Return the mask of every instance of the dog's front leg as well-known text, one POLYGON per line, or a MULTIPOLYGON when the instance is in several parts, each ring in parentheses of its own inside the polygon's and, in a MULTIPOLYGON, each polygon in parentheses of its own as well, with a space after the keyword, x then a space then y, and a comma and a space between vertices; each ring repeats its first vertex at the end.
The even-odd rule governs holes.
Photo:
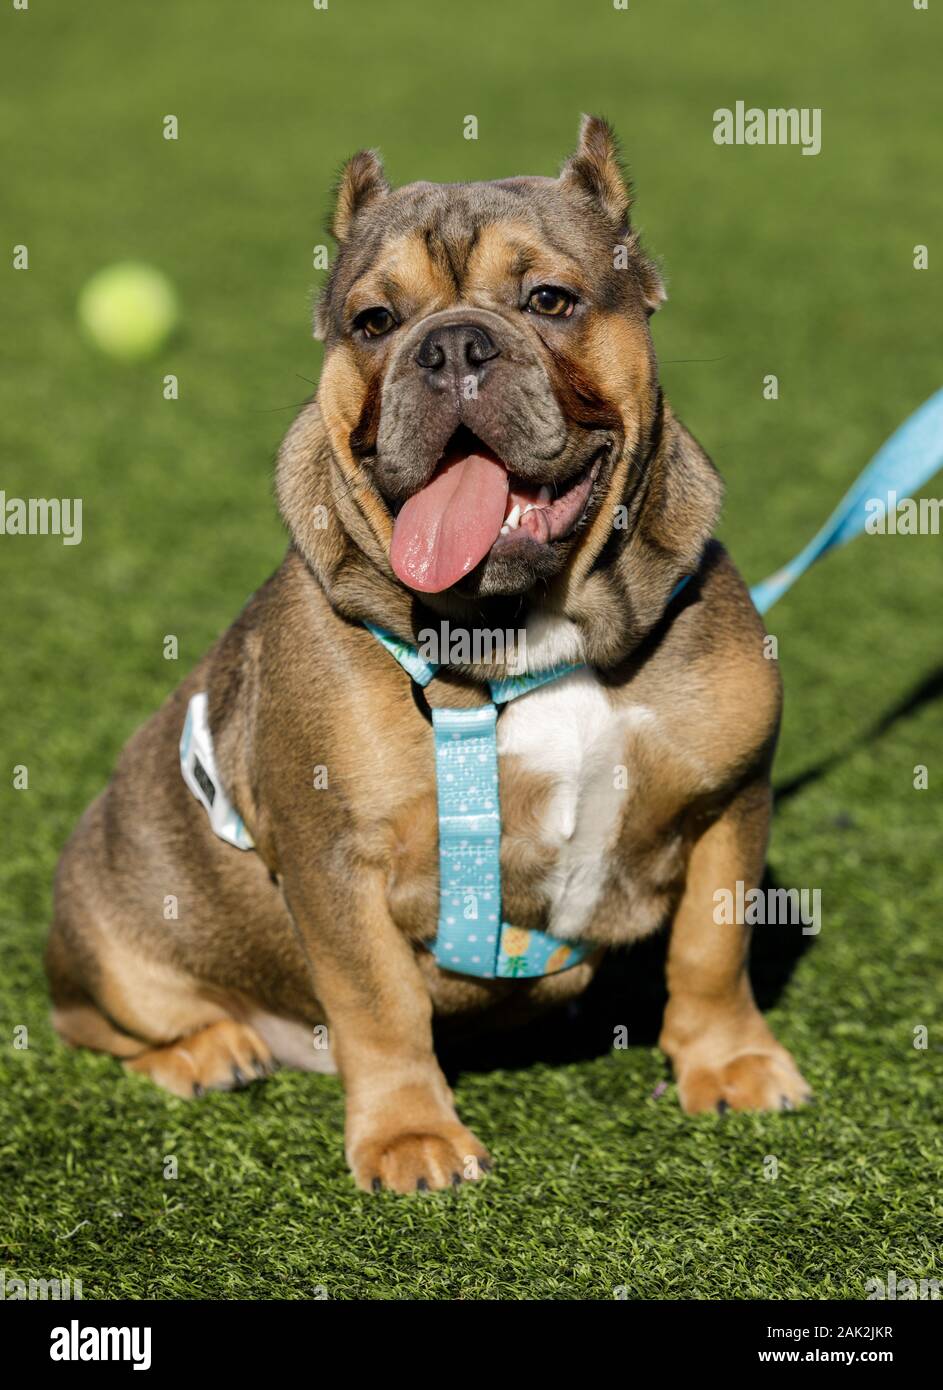
POLYGON ((750 928, 740 922, 717 922, 718 890, 728 890, 736 903, 738 881, 744 894, 762 882, 768 833, 771 797, 766 782, 747 788, 701 835, 691 851, 685 888, 671 931, 667 969, 669 997, 659 1044, 672 1060, 683 1108, 691 1113, 712 1109, 764 1110, 794 1108, 810 1098, 810 1090, 789 1053, 778 1043, 756 1006, 747 972, 750 928))
POLYGON ((285 894, 311 957, 316 992, 327 1016, 331 1041, 346 1092, 346 1155, 359 1188, 378 1191, 384 1186, 398 1192, 443 1188, 477 1177, 491 1165, 487 1151, 460 1121, 433 1049, 431 1001, 411 946, 388 915, 381 876, 363 869, 350 884, 348 896, 325 906, 322 892, 316 913, 310 875, 285 873, 285 894))

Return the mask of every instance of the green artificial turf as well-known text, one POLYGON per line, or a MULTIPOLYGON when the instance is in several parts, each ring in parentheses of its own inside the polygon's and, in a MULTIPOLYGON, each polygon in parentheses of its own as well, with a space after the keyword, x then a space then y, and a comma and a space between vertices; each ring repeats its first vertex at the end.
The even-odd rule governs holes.
MULTIPOLYGON (((795 785, 778 810, 769 863, 778 884, 821 889, 823 926, 774 997, 771 1021, 817 1090, 817 1106, 796 1115, 683 1117, 652 1038, 592 1057, 462 1069, 456 1088, 461 1115, 494 1150, 498 1171, 481 1187, 411 1199, 359 1195, 342 1162, 342 1092, 336 1079, 285 1073, 248 1092, 183 1104, 106 1058, 66 1051, 49 1027, 41 957, 57 852, 82 809, 104 783, 120 747, 278 563, 285 541, 270 492, 273 451, 320 369, 308 321, 329 187, 340 160, 360 145, 381 145, 395 181, 553 173, 574 142, 579 111, 601 111, 618 126, 638 189, 637 223, 666 269, 672 299, 653 322, 668 397, 720 466, 729 486, 721 533, 751 581, 797 551, 883 438, 940 384, 941 194, 937 111, 942 6, 916 12, 907 0, 632 2, 546 0, 308 4, 46 2, 0 16, 4 323, 0 380, 1 487, 11 496, 83 497, 84 541, 69 548, 53 537, 0 537, 0 1266, 8 1276, 81 1278, 86 1297, 332 1299, 638 1298, 863 1298, 868 1277, 941 1277, 941 958, 943 731, 940 666, 943 537, 866 537, 824 562, 772 613, 788 698, 776 782, 795 785), (179 289, 183 332, 155 361, 123 368, 95 354, 79 336, 73 306, 84 280, 103 264, 131 257, 159 265, 179 289), (714 145, 713 111, 737 102, 822 108, 823 152, 714 145), (13 271, 11 246, 29 245, 29 271, 13 271), (178 115, 179 141, 161 138, 164 115, 178 115), (164 374, 179 376, 179 400, 162 399, 164 374), (930 269, 913 269, 913 247, 930 245, 930 269), (763 399, 763 376, 779 376, 779 400, 763 399), (179 637, 179 662, 163 659, 165 635, 179 637), (28 766, 29 790, 13 789, 13 766, 28 766), (462 138, 466 115, 479 117, 478 141, 462 138), (912 785, 918 764, 929 767, 928 790, 912 785)), ((550 1040, 568 1057, 567 1024, 556 1022, 550 1040)))

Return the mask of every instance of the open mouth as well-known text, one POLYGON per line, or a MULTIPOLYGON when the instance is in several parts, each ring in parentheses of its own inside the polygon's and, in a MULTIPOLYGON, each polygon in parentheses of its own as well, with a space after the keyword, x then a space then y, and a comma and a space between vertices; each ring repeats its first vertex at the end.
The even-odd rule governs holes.
POLYGON ((598 453, 582 471, 560 488, 529 482, 510 473, 500 458, 465 427, 460 427, 450 440, 430 480, 403 504, 395 519, 390 558, 395 574, 409 587, 422 592, 438 593, 456 583, 484 559, 494 546, 502 551, 525 541, 545 545, 570 535, 585 511, 601 461, 598 453))

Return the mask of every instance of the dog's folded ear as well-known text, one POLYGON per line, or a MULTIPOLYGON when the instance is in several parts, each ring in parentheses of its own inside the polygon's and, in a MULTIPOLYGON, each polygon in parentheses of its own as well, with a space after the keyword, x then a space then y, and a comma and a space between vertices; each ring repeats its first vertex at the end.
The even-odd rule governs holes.
POLYGON ((621 163, 618 141, 611 126, 602 117, 583 115, 581 124, 578 148, 565 164, 560 175, 560 183, 566 191, 607 218, 618 241, 625 245, 638 280, 646 313, 652 314, 668 297, 656 265, 646 257, 639 246, 638 234, 631 230, 629 213, 632 202, 630 185, 621 163))
POLYGON ((560 174, 560 182, 567 189, 584 198, 589 198, 621 230, 627 226, 631 197, 629 187, 621 165, 617 139, 611 125, 601 117, 584 115, 582 119, 577 150, 566 162, 560 174))
POLYGON ((335 188, 335 202, 330 224, 331 235, 341 244, 347 237, 357 214, 370 204, 389 193, 390 187, 378 154, 372 150, 362 150, 350 158, 343 168, 335 188))
MULTIPOLYGON (((361 150, 349 159, 342 169, 335 185, 333 209, 328 222, 328 230, 340 247, 346 241, 358 214, 371 204, 388 195, 390 188, 380 157, 375 150, 361 150)), ((314 337, 324 340, 329 330, 329 288, 324 288, 317 302, 314 314, 314 337)))

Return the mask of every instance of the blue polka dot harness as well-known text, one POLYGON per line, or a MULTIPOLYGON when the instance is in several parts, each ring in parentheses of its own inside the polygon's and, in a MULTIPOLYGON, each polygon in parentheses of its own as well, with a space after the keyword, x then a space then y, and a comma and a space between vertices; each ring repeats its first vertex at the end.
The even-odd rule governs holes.
MULTIPOLYGON (((432 708, 431 717, 434 735, 438 820, 440 892, 437 935, 431 947, 435 960, 445 970, 481 978, 528 979, 556 973, 579 963, 595 948, 589 943, 564 942, 543 931, 512 926, 503 919, 500 866, 501 819, 499 806, 496 731, 498 707, 581 667, 564 664, 542 672, 489 682, 492 701, 473 709, 432 708)), ((369 623, 365 625, 420 687, 427 686, 440 668, 386 630, 369 623)))

